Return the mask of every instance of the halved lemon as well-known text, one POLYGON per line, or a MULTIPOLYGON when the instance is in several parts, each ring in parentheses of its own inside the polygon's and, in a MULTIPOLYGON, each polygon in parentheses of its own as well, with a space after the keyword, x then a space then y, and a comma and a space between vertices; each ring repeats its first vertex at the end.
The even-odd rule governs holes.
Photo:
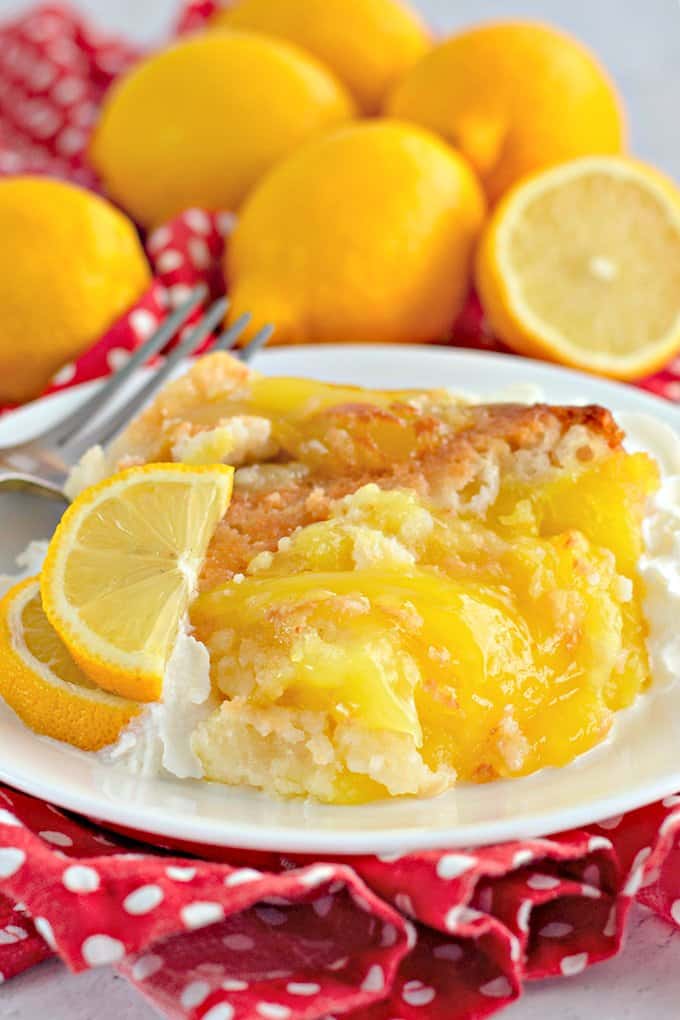
POLYGON ((100 690, 80 669, 43 612, 38 578, 32 578, 13 587, 0 602, 0 695, 28 727, 36 732, 73 745, 86 751, 96 751, 116 741, 121 731, 140 710, 141 706, 100 690))
POLYGON ((107 691, 142 702, 160 699, 163 674, 196 583, 208 544, 230 501, 234 468, 222 465, 196 467, 177 464, 152 464, 130 468, 84 491, 67 510, 50 543, 41 578, 41 592, 46 615, 78 664, 95 683, 107 691))
POLYGON ((566 163, 527 179, 508 193, 489 221, 477 254, 476 283, 491 330, 517 352, 621 379, 634 379, 659 369, 680 350, 680 189, 653 168, 625 157, 588 157, 566 163))

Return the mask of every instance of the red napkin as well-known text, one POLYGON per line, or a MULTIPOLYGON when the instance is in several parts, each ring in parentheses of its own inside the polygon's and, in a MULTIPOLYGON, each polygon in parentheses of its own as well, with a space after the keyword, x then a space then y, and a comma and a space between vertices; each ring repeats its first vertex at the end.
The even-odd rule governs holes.
POLYGON ((540 839, 485 848, 318 862, 290 856, 192 848, 220 862, 156 851, 113 836, 23 794, 6 789, 0 795, 0 972, 7 979, 55 950, 74 971, 111 963, 167 1016, 219 1020, 306 1020, 347 1013, 366 1018, 466 1020, 487 1016, 519 996, 524 980, 577 973, 618 952, 630 903, 635 896, 680 925, 680 848, 671 849, 680 831, 680 796, 589 828, 540 839))
MULTIPOLYGON (((367 1020, 431 1018, 471 1020, 489 1015, 520 995, 524 980, 573 974, 618 952, 630 903, 636 898, 680 926, 680 796, 575 832, 488 848, 327 861, 182 845, 162 849, 100 831, 100 827, 5 787, 0 793, 0 982, 55 952, 74 970, 112 963, 167 1017, 215 1020, 307 1020, 345 1013, 367 1020)), ((84 157, 87 137, 106 86, 139 55, 126 43, 97 34, 75 12, 49 5, 0 27, 0 173, 44 172, 98 187, 84 157)), ((118 367, 196 281, 207 280, 214 296, 223 289, 221 260, 234 220, 230 214, 192 209, 145 238, 155 277, 149 292, 88 351, 57 374, 50 391, 100 376, 118 367)), ((451 335, 457 345, 496 350, 503 348, 487 332, 479 303, 472 297, 451 335)), ((680 400, 680 363, 639 384, 671 399, 680 400)), ((179 26, 182 31, 199 27, 215 8, 214 0, 199 0, 184 6, 179 26)))

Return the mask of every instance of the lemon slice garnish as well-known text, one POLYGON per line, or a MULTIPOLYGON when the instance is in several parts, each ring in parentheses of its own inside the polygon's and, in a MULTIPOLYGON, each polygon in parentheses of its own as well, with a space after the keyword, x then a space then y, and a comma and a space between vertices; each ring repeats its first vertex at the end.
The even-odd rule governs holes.
POLYGON ((196 583, 208 544, 230 501, 234 468, 222 465, 196 467, 174 464, 151 464, 124 471, 84 491, 67 510, 50 544, 41 579, 41 592, 46 615, 78 664, 100 688, 141 702, 160 699, 163 674, 196 583))
POLYGON ((624 157, 587 157, 556 167, 523 182, 505 196, 493 215, 482 240, 477 261, 477 285, 491 329, 515 351, 621 379, 637 378, 657 370, 680 350, 680 189, 652 168, 624 157))
POLYGON ((38 578, 32 578, 13 587, 0 602, 0 694, 26 725, 36 732, 66 742, 87 751, 96 751, 114 742, 122 730, 139 711, 141 706, 100 690, 80 669, 43 612, 38 578))

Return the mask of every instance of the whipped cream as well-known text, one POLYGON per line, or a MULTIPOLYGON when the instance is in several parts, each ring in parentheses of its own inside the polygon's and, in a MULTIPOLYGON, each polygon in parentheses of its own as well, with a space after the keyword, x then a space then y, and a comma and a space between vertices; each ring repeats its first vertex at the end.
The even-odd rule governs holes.
POLYGON ((643 525, 645 552, 641 558, 639 568, 645 583, 644 611, 649 625, 648 648, 654 684, 668 684, 680 677, 680 631, 678 627, 680 616, 680 474, 666 478, 643 525))
MULTIPOLYGON (((218 705, 211 691, 209 655, 205 646, 190 635, 185 621, 167 666, 163 682, 163 701, 146 706, 122 733, 116 743, 97 753, 97 757, 105 763, 120 764, 133 774, 148 776, 166 773, 181 778, 200 778, 203 774, 202 764, 191 749, 191 738, 196 727, 212 713, 218 705)), ((33 541, 17 558, 18 571, 12 575, 0 574, 0 596, 21 580, 39 573, 47 551, 48 541, 33 541)))
POLYGON ((185 628, 178 638, 167 667, 163 682, 163 701, 149 705, 123 732, 117 742, 99 753, 100 760, 121 765, 134 774, 147 776, 167 773, 182 778, 201 778, 203 774, 202 764, 191 748, 191 737, 197 726, 211 714, 218 704, 212 695, 209 668, 209 655, 205 646, 190 635, 185 628))
POLYGON ((37 540, 32 542, 16 557, 16 563, 20 570, 13 574, 0 574, 0 598, 12 587, 21 580, 39 574, 47 552, 48 540, 37 540))
POLYGON ((680 632, 677 621, 680 617, 680 436, 671 427, 651 416, 641 413, 623 413, 616 418, 627 434, 624 446, 631 452, 645 451, 654 455, 661 472, 661 487, 652 499, 642 527, 644 551, 639 563, 639 570, 645 584, 644 611, 649 629, 647 643, 654 689, 660 689, 677 680, 680 675, 680 632))

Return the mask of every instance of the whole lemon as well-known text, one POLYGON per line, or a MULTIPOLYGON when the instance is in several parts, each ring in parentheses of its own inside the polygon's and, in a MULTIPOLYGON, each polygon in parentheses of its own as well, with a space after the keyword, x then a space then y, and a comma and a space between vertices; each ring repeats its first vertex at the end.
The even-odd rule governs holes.
POLYGON ((261 175, 276 161, 316 131, 347 120, 354 114, 352 99, 338 80, 311 56, 285 42, 253 34, 218 31, 191 38, 148 58, 135 67, 109 91, 91 143, 90 158, 112 196, 140 222, 151 227, 194 205, 210 209, 235 210, 261 175))
POLYGON ((620 101, 608 76, 587 49, 566 34, 537 23, 507 22, 486 24, 458 34, 436 46, 417 63, 394 90, 385 107, 390 115, 411 120, 437 132, 462 152, 479 173, 490 199, 495 202, 516 180, 539 169, 583 155, 620 153, 625 145, 625 125, 620 101))
POLYGON ((257 31, 287 39, 306 49, 332 68, 353 94, 360 108, 366 113, 378 112, 388 90, 430 47, 430 36, 417 14, 398 0, 304 0, 239 0, 235 5, 217 12, 212 21, 213 25, 257 31))
POLYGON ((463 159, 437 137, 413 125, 378 119, 347 125, 306 144, 273 169, 251 195, 245 206, 229 247, 227 275, 232 284, 232 317, 251 310, 256 324, 271 320, 276 325, 275 342, 350 341, 431 341, 445 335, 461 307, 468 288, 472 250, 484 218, 484 198, 474 175, 463 159))
POLYGON ((0 236, 4 239, 0 253, 0 402, 21 402, 40 395, 58 369, 88 347, 143 294, 150 282, 149 268, 134 227, 127 217, 101 198, 81 188, 52 179, 33 177, 19 177, 0 179, 0 236))

